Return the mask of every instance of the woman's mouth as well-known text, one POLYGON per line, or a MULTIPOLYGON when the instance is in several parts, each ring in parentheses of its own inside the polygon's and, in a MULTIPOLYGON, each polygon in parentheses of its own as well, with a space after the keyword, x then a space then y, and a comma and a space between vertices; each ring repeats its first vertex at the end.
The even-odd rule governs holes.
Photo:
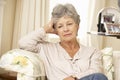
POLYGON ((73 33, 69 33, 62 35, 66 37, 68 36, 71 36, 72 34, 73 33))

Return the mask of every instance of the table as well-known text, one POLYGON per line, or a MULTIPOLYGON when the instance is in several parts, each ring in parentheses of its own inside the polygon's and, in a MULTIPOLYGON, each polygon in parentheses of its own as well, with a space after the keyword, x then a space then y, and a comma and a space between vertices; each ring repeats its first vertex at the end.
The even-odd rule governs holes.
POLYGON ((113 34, 110 35, 103 32, 97 32, 94 31, 90 32, 86 32, 89 34, 97 35, 101 36, 112 37, 117 37, 115 38, 120 39, 120 34, 118 35, 111 35, 113 34))

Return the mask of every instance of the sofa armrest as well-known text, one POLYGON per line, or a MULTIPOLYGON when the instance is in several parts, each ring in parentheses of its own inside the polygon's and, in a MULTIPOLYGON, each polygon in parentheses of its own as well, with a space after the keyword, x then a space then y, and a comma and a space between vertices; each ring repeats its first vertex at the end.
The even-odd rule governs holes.
POLYGON ((103 63, 104 73, 108 78, 110 80, 115 80, 112 78, 114 78, 113 74, 114 72, 113 59, 113 49, 110 47, 108 47, 101 50, 101 51, 103 54, 103 63))
POLYGON ((38 54, 37 54, 27 51, 19 49, 15 49, 8 51, 8 52, 1 56, 0 63, 0 67, 5 69, 8 70, 13 71, 18 73, 17 76, 17 80, 22 80, 22 78, 26 78, 23 80, 36 80, 36 78, 38 78, 42 76, 42 77, 45 76, 45 72, 44 65, 38 54))

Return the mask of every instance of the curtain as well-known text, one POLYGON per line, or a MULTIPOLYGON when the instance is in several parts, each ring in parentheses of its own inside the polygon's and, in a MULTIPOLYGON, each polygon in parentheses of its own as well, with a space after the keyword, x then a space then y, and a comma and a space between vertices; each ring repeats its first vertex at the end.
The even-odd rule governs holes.
MULTIPOLYGON (((97 31, 98 16, 99 11, 106 6, 106 0, 90 0, 89 2, 88 15, 88 19, 87 24, 88 22, 88 29, 87 27, 88 31, 97 31)), ((103 41, 104 43, 104 37, 103 36, 99 36, 91 35, 87 34, 90 36, 87 37, 88 43, 89 46, 93 46, 97 48, 102 49, 104 45, 103 41)))
POLYGON ((14 30, 13 37, 12 48, 17 48, 18 46, 18 42, 20 38, 32 31, 39 28, 40 27, 42 27, 48 20, 48 15, 49 11, 48 13, 49 3, 48 5, 49 1, 50 0, 17 0, 16 7, 16 12, 15 19, 14 30))
POLYGON ((2 42, 2 32, 3 20, 4 8, 5 2, 6 4, 5 0, 0 0, 0 56, 1 54, 2 50, 1 52, 2 48, 1 50, 2 46, 2 44, 1 46, 2 42))

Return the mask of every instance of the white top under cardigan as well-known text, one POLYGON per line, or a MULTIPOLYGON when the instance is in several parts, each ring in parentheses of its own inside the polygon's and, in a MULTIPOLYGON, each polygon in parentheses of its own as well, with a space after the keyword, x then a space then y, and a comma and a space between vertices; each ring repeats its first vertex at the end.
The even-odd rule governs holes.
POLYGON ((44 63, 45 67, 46 73, 48 80, 62 80, 67 77, 73 75, 80 79, 80 78, 93 73, 102 73, 102 53, 98 50, 94 48, 90 47, 86 47, 80 44, 80 48, 77 52, 73 58, 71 58, 63 47, 58 43, 54 43, 46 42, 45 40, 46 34, 43 28, 40 28, 40 29, 33 32, 29 34, 20 40, 19 43, 20 48, 26 50, 39 53, 44 63))

